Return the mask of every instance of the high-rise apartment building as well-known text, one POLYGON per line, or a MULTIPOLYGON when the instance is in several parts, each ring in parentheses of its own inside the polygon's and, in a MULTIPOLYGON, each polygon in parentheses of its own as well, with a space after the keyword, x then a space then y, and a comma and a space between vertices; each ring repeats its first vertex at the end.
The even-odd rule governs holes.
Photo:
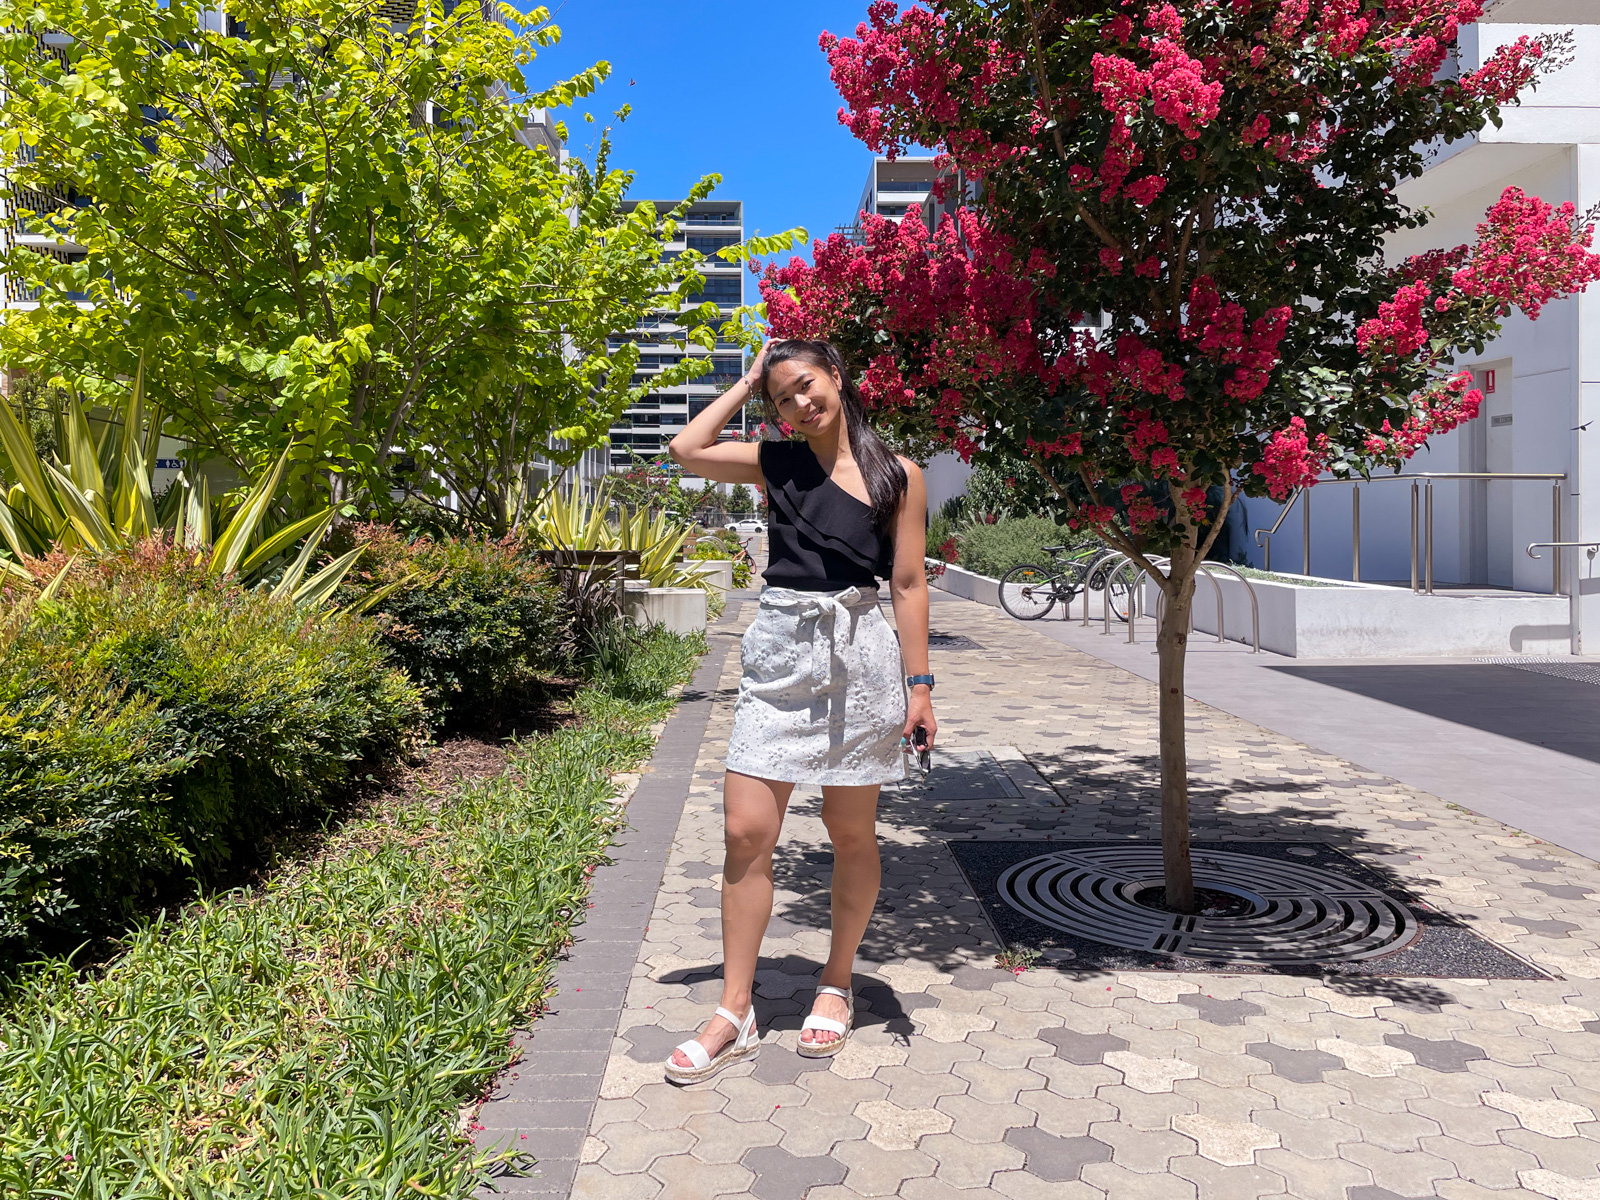
POLYGON ((930 156, 889 158, 879 155, 872 162, 851 223, 835 227, 852 240, 861 241, 861 215, 874 215, 897 221, 903 220, 909 213, 918 212, 931 230, 942 215, 955 210, 960 192, 959 180, 951 176, 943 200, 933 196, 933 185, 942 175, 949 177, 947 171, 941 171, 936 159, 930 156))
MULTIPOLYGON (((610 431, 612 466, 625 467, 636 456, 649 459, 662 453, 673 436, 739 378, 744 366, 738 344, 721 338, 711 354, 696 346, 678 347, 685 334, 679 310, 665 307, 651 313, 631 332, 611 339, 613 349, 629 341, 639 344, 640 360, 633 383, 648 386, 661 368, 679 363, 685 356, 709 357, 713 369, 687 384, 652 389, 618 418, 610 431)), ((743 303, 743 264, 716 258, 716 251, 743 241, 741 201, 709 200, 695 204, 679 223, 674 237, 666 243, 665 255, 672 258, 692 249, 706 255, 701 271, 705 281, 702 291, 691 299, 691 305, 713 300, 726 315, 743 303)), ((745 430, 742 413, 723 434, 728 438, 745 430)), ((676 206, 676 201, 655 201, 656 211, 664 213, 676 206)))

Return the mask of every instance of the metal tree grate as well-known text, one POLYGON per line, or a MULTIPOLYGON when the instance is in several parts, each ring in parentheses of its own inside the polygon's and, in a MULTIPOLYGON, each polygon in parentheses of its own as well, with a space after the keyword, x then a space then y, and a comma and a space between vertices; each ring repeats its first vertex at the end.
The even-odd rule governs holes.
POLYGON ((1348 962, 1387 954, 1408 946, 1420 933, 1418 921, 1406 904, 1352 879, 1300 863, 1214 850, 1194 854, 1195 886, 1224 893, 1238 901, 1243 911, 1235 915, 1177 915, 1134 902, 1138 892, 1162 884, 1162 855, 1158 845, 1122 845, 1065 849, 1019 862, 1001 874, 996 887, 1002 901, 1039 923, 1074 936, 1122 948, 1173 956, 1278 965, 1348 962))
POLYGON ((971 650, 979 650, 981 646, 969 638, 963 635, 940 633, 930 631, 928 639, 930 649, 971 650))

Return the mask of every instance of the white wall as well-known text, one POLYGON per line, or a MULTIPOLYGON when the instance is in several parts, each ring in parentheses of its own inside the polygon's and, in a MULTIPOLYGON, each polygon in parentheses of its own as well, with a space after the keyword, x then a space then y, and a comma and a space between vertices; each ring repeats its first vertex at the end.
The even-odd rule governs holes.
MULTIPOLYGON (((1576 57, 1571 65, 1543 82, 1522 106, 1506 109, 1504 125, 1439 155, 1427 174, 1402 186, 1402 199, 1433 214, 1428 227, 1397 234, 1388 245, 1391 258, 1474 241, 1476 225, 1508 185, 1556 203, 1571 201, 1582 212, 1600 202, 1600 24, 1576 25, 1600 16, 1600 0, 1501 0, 1481 25, 1462 34, 1462 70, 1472 70, 1500 45, 1551 29, 1574 29, 1576 57)), ((1477 422, 1434 440, 1408 464, 1407 473, 1486 469, 1527 473, 1564 472, 1563 540, 1600 537, 1600 289, 1547 306, 1537 323, 1515 313, 1483 354, 1460 360, 1462 367, 1495 370, 1497 387, 1477 422), (1492 425, 1495 415, 1512 417, 1509 425, 1492 425)), ((1549 591, 1552 563, 1527 558, 1527 543, 1551 540, 1551 486, 1543 482, 1468 484, 1435 484, 1435 579, 1444 583, 1478 580, 1529 591, 1549 591), (1473 525, 1486 520, 1491 532, 1489 552, 1474 549, 1473 525)), ((1408 580, 1410 569, 1410 487, 1398 480, 1361 487, 1364 580, 1408 580)), ((1351 577, 1350 486, 1341 484, 1312 489, 1312 572, 1345 579, 1351 577)), ((1578 579, 1591 650, 1600 647, 1600 578, 1592 578, 1589 560, 1579 555, 1567 581, 1578 579)), ((1274 542, 1273 567, 1298 571, 1302 561, 1301 512, 1292 512, 1274 542)), ((1249 528, 1270 527, 1280 508, 1268 501, 1249 501, 1249 528)), ((1261 565, 1263 555, 1251 545, 1252 562, 1261 565)))

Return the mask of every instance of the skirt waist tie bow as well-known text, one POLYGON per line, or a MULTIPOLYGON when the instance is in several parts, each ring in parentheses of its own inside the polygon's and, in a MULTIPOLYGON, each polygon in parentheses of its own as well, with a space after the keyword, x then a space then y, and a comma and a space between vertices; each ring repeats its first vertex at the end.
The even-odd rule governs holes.
POLYGON ((770 587, 763 590, 760 603, 771 607, 792 610, 799 619, 815 619, 816 623, 811 641, 813 664, 812 677, 820 691, 831 685, 840 618, 844 620, 848 634, 853 636, 855 619, 861 611, 869 611, 878 605, 877 589, 850 588, 836 593, 804 592, 786 588, 770 587))

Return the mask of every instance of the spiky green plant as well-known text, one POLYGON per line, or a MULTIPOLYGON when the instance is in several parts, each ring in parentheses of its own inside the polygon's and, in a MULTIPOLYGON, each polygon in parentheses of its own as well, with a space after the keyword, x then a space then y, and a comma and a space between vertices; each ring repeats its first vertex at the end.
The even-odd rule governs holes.
POLYGON ((333 592, 361 553, 359 548, 337 558, 308 577, 306 572, 334 518, 331 508, 269 530, 272 501, 282 481, 289 454, 288 450, 233 510, 215 537, 207 480, 184 477, 157 508, 153 494, 154 469, 163 420, 159 406, 146 412, 143 359, 123 410, 100 423, 98 437, 77 397, 69 394, 57 408, 58 440, 65 457, 42 455, 36 447, 28 427, 8 403, 0 399, 0 447, 17 482, 0 498, 0 536, 11 557, 0 556, 0 571, 31 582, 38 582, 24 561, 62 550, 97 554, 127 547, 165 530, 178 543, 203 555, 209 572, 269 586, 273 595, 304 605, 322 604, 333 592), (267 579, 268 572, 299 543, 301 547, 276 580, 267 579))
POLYGON ((658 509, 624 510, 615 521, 608 516, 614 499, 611 480, 604 480, 592 494, 585 494, 577 482, 547 490, 528 515, 527 529, 542 548, 587 551, 636 551, 641 554, 640 577, 652 587, 695 587, 720 595, 718 586, 682 562, 683 548, 692 526, 658 509))

